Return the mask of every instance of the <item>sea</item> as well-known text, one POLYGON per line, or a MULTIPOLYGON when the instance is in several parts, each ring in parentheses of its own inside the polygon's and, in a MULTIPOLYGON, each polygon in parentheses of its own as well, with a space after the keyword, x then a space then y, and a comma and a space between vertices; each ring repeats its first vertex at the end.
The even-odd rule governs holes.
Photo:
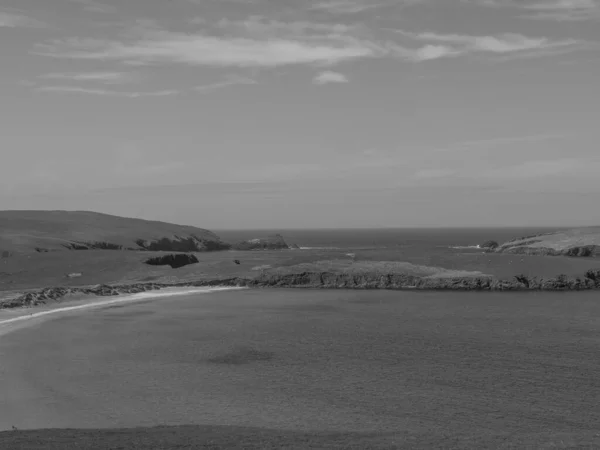
POLYGON ((288 244, 295 244, 304 249, 352 249, 357 250, 411 248, 426 251, 440 251, 440 249, 477 249, 479 245, 488 240, 492 240, 502 243, 515 238, 556 231, 556 228, 526 227, 519 228, 382 228, 360 229, 292 229, 246 230, 218 230, 214 231, 226 242, 234 242, 277 234, 282 235, 288 244))
POLYGON ((503 279, 511 279, 516 275, 550 278, 563 274, 569 276, 582 276, 588 269, 600 270, 600 261, 596 258, 567 258, 491 253, 487 253, 480 247, 485 241, 493 240, 501 244, 512 239, 557 231, 561 228, 531 227, 509 228, 389 228, 367 229, 312 229, 214 230, 225 242, 235 242, 277 234, 281 235, 289 245, 296 244, 301 248, 296 255, 299 263, 302 257, 317 254, 323 259, 336 259, 351 256, 360 260, 401 261, 421 265, 458 270, 476 271, 503 279))

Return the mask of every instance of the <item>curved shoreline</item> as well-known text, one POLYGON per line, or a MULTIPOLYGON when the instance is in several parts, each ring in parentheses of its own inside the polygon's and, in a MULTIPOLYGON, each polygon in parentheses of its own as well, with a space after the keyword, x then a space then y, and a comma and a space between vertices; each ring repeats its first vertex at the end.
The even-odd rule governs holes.
POLYGON ((117 298, 91 301, 87 302, 80 300, 75 300, 78 304, 67 306, 53 308, 27 314, 16 315, 7 319, 0 320, 0 336, 20 328, 25 325, 30 321, 37 319, 43 319, 49 316, 61 313, 104 307, 124 303, 135 303, 157 299, 165 297, 184 296, 182 295, 209 293, 224 291, 237 290, 246 288, 228 287, 210 287, 208 288, 200 288, 171 291, 153 292, 148 291, 132 294, 117 295, 117 298))
POLYGON ((404 274, 313 272, 306 272, 286 274, 262 274, 254 278, 234 277, 230 278, 189 281, 174 283, 137 283, 121 285, 100 285, 84 287, 51 287, 28 292, 0 302, 0 310, 43 305, 50 301, 59 301, 67 295, 90 295, 100 297, 114 296, 126 294, 139 294, 171 288, 294 288, 317 289, 402 290, 462 291, 562 291, 600 290, 600 271, 589 270, 584 276, 575 278, 562 275, 552 278, 540 278, 517 275, 511 280, 496 279, 490 276, 470 277, 422 277, 404 274))

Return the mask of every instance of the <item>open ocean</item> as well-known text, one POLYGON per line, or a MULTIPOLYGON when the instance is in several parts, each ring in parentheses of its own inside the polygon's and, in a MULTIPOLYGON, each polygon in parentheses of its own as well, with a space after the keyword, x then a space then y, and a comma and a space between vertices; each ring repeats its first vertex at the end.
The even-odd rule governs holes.
POLYGON ((555 231, 557 228, 536 228, 424 228, 415 229, 405 228, 356 229, 316 229, 310 230, 288 229, 262 230, 218 230, 214 231, 226 242, 233 242, 271 235, 277 233, 282 235, 288 244, 296 244, 302 248, 328 248, 351 249, 395 249, 404 248, 420 249, 426 251, 438 251, 443 248, 450 248, 464 249, 473 248, 489 239, 502 243, 514 238, 555 231))

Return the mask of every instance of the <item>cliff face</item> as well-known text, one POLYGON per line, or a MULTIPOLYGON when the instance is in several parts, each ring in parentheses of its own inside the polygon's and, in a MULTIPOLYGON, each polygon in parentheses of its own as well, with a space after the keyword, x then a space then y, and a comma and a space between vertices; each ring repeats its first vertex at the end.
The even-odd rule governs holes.
POLYGON ((275 250, 288 249, 290 248, 281 235, 278 234, 264 238, 260 238, 248 240, 233 244, 232 248, 236 250, 275 250))
POLYGON ((2 232, 0 239, 0 251, 23 252, 43 252, 65 250, 135 250, 193 252, 213 251, 229 249, 230 245, 225 243, 215 234, 205 229, 162 222, 122 217, 83 211, 0 211, 0 228, 2 232))
POLYGON ((514 239, 503 244, 496 248, 495 252, 528 255, 555 256, 584 257, 595 257, 600 256, 600 227, 588 227, 530 236, 514 239))

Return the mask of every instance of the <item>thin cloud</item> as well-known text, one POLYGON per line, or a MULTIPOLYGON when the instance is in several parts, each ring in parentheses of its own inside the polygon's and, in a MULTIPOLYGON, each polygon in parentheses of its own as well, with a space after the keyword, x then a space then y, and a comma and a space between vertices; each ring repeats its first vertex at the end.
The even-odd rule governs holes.
POLYGON ((248 78, 239 76, 229 75, 224 81, 210 84, 202 85, 194 87, 194 90, 198 92, 208 92, 236 85, 249 85, 258 84, 255 80, 248 78))
POLYGON ((83 94, 101 96, 119 97, 128 98, 155 97, 161 97, 175 95, 180 92, 176 90, 167 90, 143 92, 126 92, 103 89, 99 89, 85 88, 77 86, 42 86, 34 89, 39 92, 74 94, 83 94))
POLYGON ((333 14, 354 14, 362 12, 366 10, 377 8, 386 4, 388 2, 362 0, 331 0, 329 1, 321 2, 314 5, 309 9, 314 10, 326 11, 333 14))
POLYGON ((328 71, 324 71, 314 76, 313 83, 317 85, 323 85, 333 83, 346 83, 350 80, 343 74, 338 72, 328 71))
POLYGON ((596 20, 600 19, 600 0, 462 0, 465 2, 475 3, 483 6, 500 7, 511 7, 526 11, 521 17, 532 19, 560 21, 573 21, 596 20))
POLYGON ((48 79, 65 80, 87 82, 97 82, 107 84, 118 84, 132 81, 135 77, 130 74, 121 72, 80 72, 76 73, 51 73, 39 76, 42 79, 48 79))
POLYGON ((357 14, 366 11, 388 6, 400 7, 423 2, 424 0, 328 0, 326 1, 319 2, 309 8, 309 10, 318 11, 325 11, 331 14, 339 15, 342 14, 357 14))
POLYGON ((117 60, 136 65, 166 63, 180 63, 197 66, 230 67, 275 67, 296 64, 333 64, 345 61, 373 56, 375 50, 359 43, 348 43, 344 45, 337 43, 310 43, 283 39, 261 40, 242 38, 221 38, 212 36, 165 32, 158 36, 148 36, 141 40, 129 43, 114 41, 104 41, 76 40, 56 41, 45 46, 43 54, 53 57, 98 60, 117 60))
POLYGON ((555 50, 560 50, 580 48, 583 43, 580 41, 572 39, 562 40, 554 40, 544 37, 530 37, 519 34, 511 33, 507 33, 496 36, 478 36, 454 34, 441 34, 430 32, 413 33, 400 30, 395 31, 414 40, 442 43, 446 45, 447 51, 452 50, 454 55, 475 52, 480 52, 496 54, 504 54, 528 51, 532 55, 536 52, 542 52, 548 54, 555 50))
POLYGON ((33 18, 28 17, 24 15, 20 14, 4 12, 0 12, 0 28, 46 28, 47 26, 45 23, 33 18))
POLYGON ((473 52, 483 52, 501 54, 529 51, 546 52, 577 48, 578 41, 570 40, 557 41, 546 38, 532 38, 517 34, 505 34, 498 36, 475 36, 429 33, 413 33, 400 30, 393 30, 414 41, 426 41, 425 45, 409 47, 393 41, 374 38, 372 32, 360 25, 329 24, 300 21, 291 22, 269 21, 259 17, 252 17, 243 21, 222 20, 214 25, 218 30, 216 35, 204 31, 194 34, 168 31, 160 28, 155 22, 139 22, 125 34, 121 40, 71 38, 51 41, 39 45, 36 54, 59 58, 116 61, 131 65, 183 64, 194 66, 256 68, 273 68, 292 65, 332 66, 345 62, 372 58, 394 58, 407 61, 418 62, 458 56, 473 52))

